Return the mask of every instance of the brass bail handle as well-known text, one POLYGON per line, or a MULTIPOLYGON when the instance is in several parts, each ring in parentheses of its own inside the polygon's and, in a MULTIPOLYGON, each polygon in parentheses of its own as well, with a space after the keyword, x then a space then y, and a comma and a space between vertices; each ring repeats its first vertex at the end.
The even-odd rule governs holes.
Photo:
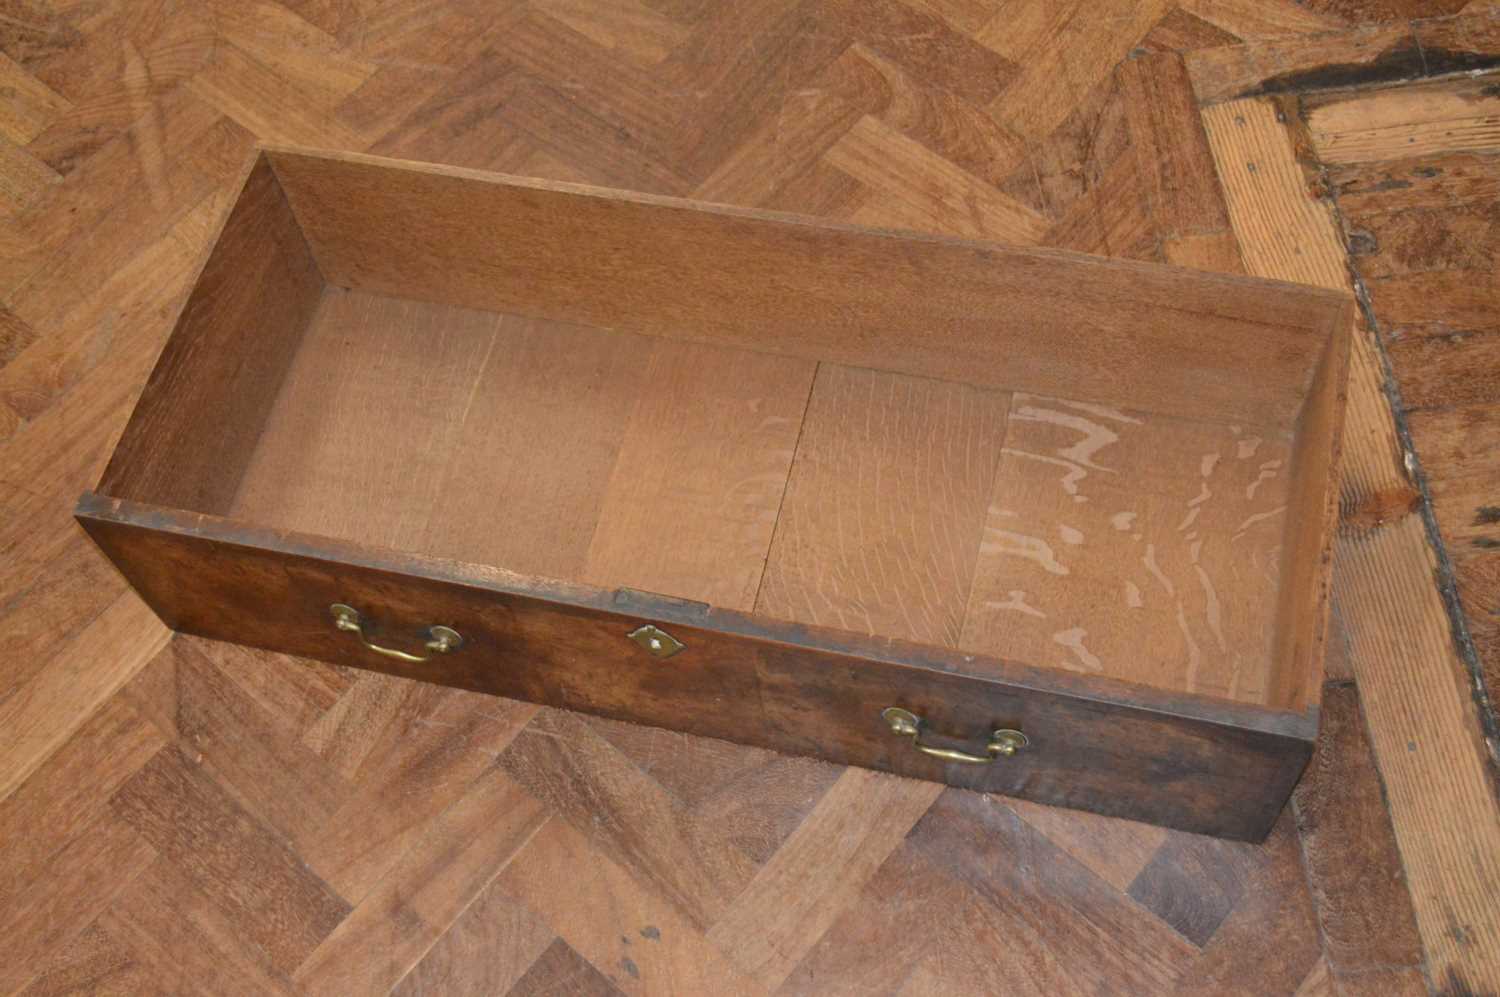
POLYGON ((923 743, 922 738, 926 725, 923 719, 910 711, 897 707, 889 707, 882 712, 882 717, 892 732, 899 736, 910 736, 914 747, 922 753, 948 761, 975 764, 989 764, 1001 757, 1010 757, 1030 742, 1020 730, 998 729, 991 733, 983 754, 976 754, 958 749, 942 747, 923 743))
POLYGON ((367 648, 382 655, 408 662, 424 662, 439 654, 444 654, 462 647, 463 639, 457 631, 447 626, 435 625, 428 628, 428 639, 425 644, 428 654, 414 654, 393 648, 382 646, 371 641, 364 631, 364 622, 359 612, 346 604, 334 603, 329 608, 336 629, 355 633, 367 648))

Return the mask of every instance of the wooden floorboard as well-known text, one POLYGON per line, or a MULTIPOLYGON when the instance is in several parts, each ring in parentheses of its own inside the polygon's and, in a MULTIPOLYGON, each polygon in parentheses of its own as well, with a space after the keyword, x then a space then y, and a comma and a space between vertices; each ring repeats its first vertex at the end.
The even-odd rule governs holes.
POLYGON ((1494 287, 1500 171, 1492 68, 1500 63, 1500 6, 1481 0, 774 0, 749 4, 696 0, 281 0, 19 2, 0 15, 0 638, 10 653, 0 678, 0 993, 1177 993, 1318 994, 1500 991, 1500 822, 1481 683, 1500 681, 1500 336, 1494 287), (385 678, 167 633, 105 566, 68 517, 75 496, 94 482, 257 138, 387 154, 918 229, 1357 288, 1370 306, 1358 340, 1336 592, 1339 622, 1318 755, 1292 806, 1264 845, 1229 843, 385 678))

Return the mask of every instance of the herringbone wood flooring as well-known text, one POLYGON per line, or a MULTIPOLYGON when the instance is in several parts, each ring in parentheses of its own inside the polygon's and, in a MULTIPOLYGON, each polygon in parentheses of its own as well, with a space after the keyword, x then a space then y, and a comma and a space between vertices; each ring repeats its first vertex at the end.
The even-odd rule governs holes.
MULTIPOLYGON (((968 793, 166 634, 67 519, 73 497, 92 483, 165 334, 236 171, 257 139, 346 149, 804 212, 874 225, 956 233, 1234 272, 1247 266, 1197 103, 1254 91, 1279 72, 1319 65, 1314 49, 1413 30, 1403 19, 1455 14, 1464 2, 1232 0, 777 0, 285 1, 7 0, 0 8, 0 544, 0 728, 6 732, 0 767, 0 991, 35 993, 1248 993, 1423 992, 1423 952, 1341 638, 1330 666, 1323 746, 1295 803, 1265 845, 1236 844, 968 793)), ((1429 29, 1472 32, 1491 16, 1481 9, 1429 29)))

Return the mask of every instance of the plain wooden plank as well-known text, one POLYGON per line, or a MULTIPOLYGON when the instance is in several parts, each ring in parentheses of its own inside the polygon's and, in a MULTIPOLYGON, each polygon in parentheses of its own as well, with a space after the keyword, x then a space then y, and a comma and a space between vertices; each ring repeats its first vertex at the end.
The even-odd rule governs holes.
POLYGON ((1282 278, 1340 291, 1349 288, 1347 272, 1336 229, 1328 209, 1306 194, 1306 184, 1297 159, 1287 151, 1287 133, 1278 120, 1278 109, 1268 100, 1242 100, 1227 106, 1216 105, 1203 109, 1203 122, 1222 185, 1226 204, 1247 270, 1253 274, 1278 275, 1282 278))
MULTIPOLYGON (((1349 633, 1351 658, 1409 885, 1430 977, 1454 989, 1495 986, 1500 965, 1500 921, 1490 900, 1500 889, 1500 810, 1493 795, 1467 669, 1454 648, 1446 607, 1433 582, 1434 558, 1402 460, 1374 346, 1362 335, 1355 337, 1351 361, 1342 494, 1347 519, 1336 544, 1334 597, 1349 633)), ((1270 103, 1237 101, 1206 108, 1205 122, 1225 186, 1230 212, 1249 270, 1338 288, 1347 280, 1338 231, 1328 211, 1307 195, 1289 137, 1270 103)))
POLYGON ((283 977, 267 966, 264 954, 228 914, 212 901, 169 856, 151 863, 98 919, 99 931, 125 950, 151 988, 161 992, 189 994, 262 995, 290 995, 283 977))
POLYGON ((408 852, 367 896, 296 970, 292 980, 300 994, 386 993, 404 977, 463 910, 549 820, 541 805, 501 772, 492 768, 478 784, 440 817, 428 834, 436 839, 408 852))
POLYGON ((604 492, 581 580, 604 587, 622 586, 741 610, 752 610, 781 505, 815 370, 810 362, 688 343, 655 341, 639 377, 642 388, 631 412, 604 492))
POLYGON ((1322 695, 1318 747, 1293 800, 1306 867, 1317 910, 1327 960, 1339 973, 1357 973, 1385 967, 1419 967, 1424 959, 1411 901, 1355 688, 1347 684, 1328 687, 1322 695))
POLYGON ((170 345, 157 364, 100 484, 107 492, 207 511, 226 511, 235 493, 245 461, 320 293, 323 282, 266 159, 257 158, 181 313, 170 345), (215 420, 201 418, 205 409, 219 413, 215 420))
POLYGON ((1379 530, 1341 542, 1336 568, 1340 586, 1337 596, 1346 613, 1369 606, 1370 618, 1359 617, 1350 634, 1355 667, 1370 728, 1432 978, 1476 989, 1493 981, 1500 970, 1500 914, 1492 900, 1500 891, 1500 812, 1485 765, 1486 754, 1469 688, 1455 679, 1450 623, 1431 583, 1436 561, 1419 517, 1408 516, 1379 530))
POLYGON ((1309 98, 1306 103, 1307 124, 1321 162, 1339 164, 1488 148, 1500 143, 1500 95, 1496 95, 1484 79, 1463 78, 1366 91, 1333 92, 1309 98))
POLYGON ((1126 110, 1132 149, 1139 174, 1144 180, 1152 220, 1159 239, 1228 230, 1228 220, 1213 163, 1182 57, 1174 53, 1144 55, 1124 62, 1119 70, 1121 91, 1126 110))
POLYGON ((506 994, 556 938, 551 927, 529 910, 506 897, 497 881, 490 882, 391 992, 396 997, 422 997, 436 993, 506 994))
POLYGON ((0 962, 0 986, 7 994, 25 987, 32 978, 42 972, 53 955, 66 948, 156 858, 156 851, 126 823, 106 811, 82 834, 50 858, 32 879, 0 908, 0 929, 5 936, 6 958, 0 962))
POLYGON ((163 647, 171 635, 134 592, 125 592, 74 638, 59 648, 45 668, 0 704, 0 725, 7 733, 7 749, 0 758, 0 801, 11 794, 83 725, 97 707, 104 703, 163 647))
POLYGON ((940 232, 1025 246, 1037 244, 1048 227, 1046 218, 876 118, 866 116, 859 119, 825 154, 823 160, 876 192, 868 207, 855 215, 854 221, 929 232, 940 232))
POLYGON ((394 711, 373 711, 378 728, 360 766, 348 775, 358 786, 317 833, 298 843, 304 863, 352 903, 358 904, 371 894, 414 845, 430 833, 445 811, 479 786, 498 755, 534 715, 534 708, 522 703, 484 702, 453 690, 402 683, 394 711))
POLYGON ((552 926, 566 943, 604 973, 613 984, 629 994, 666 993, 764 994, 764 990, 743 974, 704 937, 700 929, 623 868, 591 848, 587 837, 564 821, 550 821, 496 879, 498 889, 552 926), (640 930, 649 927, 666 943, 637 942, 640 930), (561 881, 570 884, 568 889, 556 888, 561 881))
POLYGON ((988 495, 1005 434, 1007 395, 962 385, 824 364, 818 372, 755 612, 775 618, 947 646, 957 643, 988 495))
POLYGON ((190 882, 210 896, 242 928, 248 941, 263 951, 270 966, 282 973, 291 973, 348 915, 351 908, 311 872, 276 834, 253 818, 210 775, 175 746, 160 753, 119 790, 111 806, 120 821, 130 827, 176 865, 190 882))
POLYGON ((0 836, 7 844, 0 865, 0 894, 16 903, 24 894, 23 886, 54 855, 81 834, 88 833, 95 820, 106 810, 109 797, 165 744, 165 738, 117 696, 96 710, 69 740, 15 792, 0 802, 0 836))
POLYGON ((636 398, 644 389, 651 341, 636 337, 449 306, 331 290, 299 349, 234 503, 235 514, 257 522, 575 579, 585 570, 596 522, 636 398), (383 434, 370 435, 395 407, 403 413, 383 434))
POLYGON ((711 928, 706 938, 723 949, 734 964, 770 991, 776 991, 941 793, 941 786, 914 783, 856 769, 847 769, 814 809, 711 928), (789 895, 798 898, 792 906, 785 902, 789 895))
POLYGON ((1243 279, 1144 268, 1044 251, 1009 250, 937 237, 898 237, 729 208, 690 206, 681 201, 351 156, 321 156, 284 150, 271 154, 325 273, 334 284, 666 336, 735 345, 800 357, 1070 395, 1111 404, 1148 395, 1173 413, 1222 412, 1226 417, 1285 424, 1291 419, 1321 345, 1319 333, 1337 300, 1317 290, 1276 288, 1243 279), (1180 322, 1191 321, 1197 334, 1187 342, 1174 333, 1180 322), (1244 379, 1245 368, 1261 369, 1263 377, 1244 379))
POLYGON ((1017 393, 1010 408, 1007 437, 987 507, 983 536, 959 646, 967 650, 1243 701, 1288 706, 1271 688, 1277 588, 1290 501, 1290 442, 1274 430, 1245 426, 1190 422, 1017 393))

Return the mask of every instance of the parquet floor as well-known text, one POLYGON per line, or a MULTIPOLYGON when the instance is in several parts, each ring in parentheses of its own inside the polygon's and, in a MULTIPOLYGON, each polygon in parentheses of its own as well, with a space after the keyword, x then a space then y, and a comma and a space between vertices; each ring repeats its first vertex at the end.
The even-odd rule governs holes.
POLYGON ((1500 991, 1500 916, 1495 912, 1493 743, 1486 747, 1472 673, 1500 668, 1500 341, 1497 77, 1446 75, 1500 64, 1500 8, 1458 0, 535 0, 501 3, 466 0, 0 0, 0 648, 0 993, 656 994, 1475 993, 1500 991), (235 173, 257 139, 347 149, 1191 266, 1344 284, 1346 239, 1367 312, 1370 432, 1358 421, 1322 747, 1292 806, 1264 845, 1232 844, 366 674, 166 633, 69 520, 72 501, 93 482, 170 324, 235 173), (1418 586, 1385 613, 1386 542, 1415 544, 1418 586), (1382 629, 1429 604, 1433 634, 1382 629), (1393 364, 1400 421, 1392 425, 1378 371, 1393 364), (1447 585, 1465 622, 1451 634, 1441 598, 1447 585), (1397 473, 1413 440, 1420 474, 1397 473))

